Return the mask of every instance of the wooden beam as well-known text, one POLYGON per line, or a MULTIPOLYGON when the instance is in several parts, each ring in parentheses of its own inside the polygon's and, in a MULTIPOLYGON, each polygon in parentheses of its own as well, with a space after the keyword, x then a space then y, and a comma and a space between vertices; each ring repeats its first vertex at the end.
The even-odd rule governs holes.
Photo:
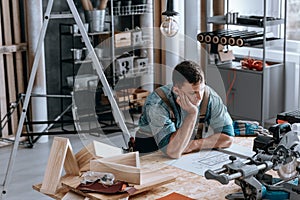
MULTIPOLYGON (((20 13, 20 9, 19 0, 12 0, 12 6, 13 23, 14 35, 14 43, 17 44, 21 43, 21 28, 20 13)), ((25 93, 24 88, 25 87, 23 66, 22 53, 18 51, 15 53, 15 57, 16 73, 17 87, 16 91, 19 93, 25 93)))
MULTIPOLYGON (((2 119, 5 115, 7 112, 7 106, 6 91, 6 87, 5 72, 3 55, 4 54, 0 54, 0 119, 2 119)), ((0 46, 2 46, 3 45, 2 40, 3 36, 2 31, 2 12, 0 8, 0 46)), ((2 131, 2 136, 0 134, 0 137, 6 137, 8 136, 8 128, 6 125, 5 127, 2 131)), ((0 126, 3 126, 1 123, 0 126)))
POLYGON ((80 171, 80 172, 89 171, 90 169, 90 160, 94 159, 96 158, 95 154, 94 145, 95 144, 91 143, 90 144, 84 147, 77 153, 75 155, 80 171))
POLYGON ((74 175, 79 175, 79 170, 77 162, 74 155, 73 155, 71 146, 69 140, 66 138, 59 137, 55 137, 53 141, 53 142, 48 160, 48 161, 42 184, 42 186, 40 190, 42 193, 54 195, 56 192, 59 185, 62 172, 63 166, 67 174, 74 175))
POLYGON ((0 54, 8 54, 12 53, 17 52, 27 51, 27 43, 21 43, 17 44, 9 45, 4 45, 0 44, 0 54))
MULTIPOLYGON (((16 89, 14 64, 13 59, 13 55, 9 54, 7 54, 6 56, 5 54, 6 65, 7 79, 8 87, 7 85, 8 90, 8 94, 9 102, 13 102, 16 101, 17 97, 17 93, 16 89)), ((12 45, 12 35, 11 24, 10 11, 10 7, 9 0, 2 0, 2 9, 4 28, 3 27, 4 33, 4 44, 7 45, 12 45)), ((18 119, 17 112, 14 112, 11 119, 12 131, 14 133, 16 133, 17 128, 18 124, 18 119)))
POLYGON ((95 154, 98 158, 102 158, 114 156, 123 154, 123 150, 120 148, 110 145, 101 142, 95 141, 93 141, 94 148, 95 152, 95 154))
POLYGON ((64 167, 66 174, 71 175, 80 175, 79 168, 77 161, 74 154, 73 155, 73 151, 70 143, 68 140, 68 146, 66 154, 65 162, 64 163, 64 167))
POLYGON ((100 172, 108 172, 114 174, 115 178, 118 180, 126 181, 126 182, 139 185, 142 184, 141 181, 141 172, 140 163, 138 155, 138 152, 132 152, 134 153, 130 153, 116 156, 99 159, 90 161, 90 169, 91 171, 100 172))
POLYGON ((89 144, 83 147, 75 156, 79 167, 81 172, 88 171, 90 170, 90 160, 99 158, 108 157, 112 156, 119 155, 123 154, 123 150, 119 148, 96 141, 94 141, 89 144))
MULTIPOLYGON (((59 200, 63 199, 65 195, 69 192, 69 189, 65 186, 61 186, 60 184, 59 188, 58 188, 56 193, 52 195, 50 194, 45 194, 48 196, 54 199, 59 200)), ((33 189, 39 192, 41 192, 40 190, 42 185, 41 182, 40 184, 36 184, 32 186, 33 189)))
POLYGON ((53 141, 45 172, 44 177, 40 191, 46 194, 55 194, 59 183, 66 155, 68 146, 68 139, 64 138, 55 137, 53 141))
POLYGON ((71 191, 67 193, 62 199, 63 200, 87 200, 88 198, 78 194, 74 192, 71 191))
MULTIPOLYGON (((209 30, 207 30, 206 17, 207 13, 206 6, 206 2, 207 1, 203 0, 200 5, 200 32, 204 32, 209 30)), ((206 77, 206 60, 208 59, 207 56, 207 52, 205 51, 206 47, 206 45, 205 43, 201 43, 201 49, 200 53, 201 63, 202 68, 206 77)))
MULTIPOLYGON (((222 0, 214 0, 213 5, 213 12, 214 16, 220 15, 224 15, 224 5, 225 7, 224 2, 226 1, 222 0)), ((224 25, 218 25, 214 24, 213 26, 213 30, 224 29, 224 25)))

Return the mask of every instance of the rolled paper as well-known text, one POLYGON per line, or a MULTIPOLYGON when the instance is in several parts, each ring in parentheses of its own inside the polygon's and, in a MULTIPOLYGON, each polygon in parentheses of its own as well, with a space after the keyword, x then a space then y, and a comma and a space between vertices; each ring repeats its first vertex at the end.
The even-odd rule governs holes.
POLYGON ((82 5, 84 10, 88 11, 92 11, 93 9, 93 8, 92 4, 90 0, 81 0, 82 5))
POLYGON ((107 6, 107 4, 108 0, 98 0, 100 1, 99 8, 100 10, 104 10, 107 6))
POLYGON ((87 10, 88 12, 89 8, 88 0, 81 0, 82 5, 84 10, 87 10))

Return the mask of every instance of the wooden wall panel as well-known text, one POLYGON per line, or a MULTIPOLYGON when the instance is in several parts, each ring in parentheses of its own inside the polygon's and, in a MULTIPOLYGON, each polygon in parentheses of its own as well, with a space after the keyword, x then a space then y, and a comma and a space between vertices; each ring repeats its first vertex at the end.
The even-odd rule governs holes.
POLYGON ((165 1, 155 0, 153 0, 153 4, 154 8, 153 13, 154 11, 154 48, 155 46, 154 53, 154 63, 158 65, 154 68, 155 73, 154 74, 154 79, 155 83, 154 88, 156 88, 160 86, 165 82, 166 72, 165 68, 160 66, 160 64, 164 64, 166 63, 165 58, 165 47, 164 40, 161 36, 160 30, 160 26, 162 21, 162 14, 161 14, 166 7, 165 1))
MULTIPOLYGON (((200 6, 200 32, 204 32, 207 31, 206 16, 206 1, 204 0, 202 0, 200 6)), ((200 52, 201 56, 200 54, 201 62, 201 66, 206 66, 204 67, 203 68, 204 71, 206 76, 206 67, 207 53, 206 51, 202 51, 200 52)), ((206 45, 205 43, 201 43, 201 47, 202 49, 206 49, 206 45)))
MULTIPOLYGON (((10 103, 11 103, 16 101, 19 93, 24 93, 26 84, 24 80, 24 74, 26 74, 26 66, 22 66, 27 62, 23 62, 26 58, 21 51, 27 51, 27 43, 22 42, 22 34, 25 34, 25 30, 21 30, 21 23, 23 22, 21 18, 21 14, 20 1, 18 0, 1 0, 0 3, 0 120, 8 113, 10 103)), ((0 134, 0 137, 6 137, 15 134, 18 126, 19 117, 18 113, 21 109, 21 104, 18 111, 16 109, 11 118, 10 122, 6 125, 2 131, 2 136, 0 134)))
MULTIPOLYGON (((225 3, 224 5, 225 1, 223 0, 214 0, 213 5, 213 10, 214 16, 220 15, 224 15, 225 3)), ((213 30, 222 29, 224 29, 224 25, 213 25, 213 30)))
MULTIPOLYGON (((13 19, 14 37, 14 43, 16 44, 20 44, 21 42, 21 30, 20 11, 19 13, 20 9, 19 0, 12 0, 13 15, 13 19)), ((23 66, 22 53, 18 51, 15 54, 15 59, 17 83, 17 92, 20 93, 24 93, 24 87, 23 66)))
MULTIPOLYGON (((0 119, 2 119, 5 115, 7 112, 6 91, 5 84, 5 70, 4 65, 3 54, 0 53, 0 119)), ((2 46, 3 45, 2 40, 2 11, 0 10, 0 46, 2 46)), ((8 130, 7 125, 2 131, 0 137, 7 137, 8 134, 8 130)), ((3 125, 4 124, 0 124, 1 128, 3 125)))
MULTIPOLYGON (((11 54, 5 54, 4 56, 6 67, 7 79, 6 84, 7 82, 8 94, 8 102, 12 102, 16 101, 16 88, 14 64, 13 55, 11 54)), ((10 11, 10 7, 9 0, 2 0, 2 4, 3 24, 3 29, 4 45, 11 45, 12 43, 12 33, 11 24, 10 11)), ((15 133, 17 128, 18 122, 18 117, 16 111, 12 116, 11 120, 11 124, 12 132, 15 133)))

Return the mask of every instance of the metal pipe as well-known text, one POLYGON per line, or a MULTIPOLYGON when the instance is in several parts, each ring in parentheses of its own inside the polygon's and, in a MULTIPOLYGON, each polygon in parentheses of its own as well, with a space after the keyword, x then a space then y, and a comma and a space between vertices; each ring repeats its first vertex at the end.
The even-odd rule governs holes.
MULTIPOLYGON (((43 5, 42 0, 27 0, 26 3, 27 32, 28 44, 28 58, 29 66, 33 66, 34 57, 35 57, 38 45, 38 41, 41 30, 43 23, 43 5)), ((45 62, 44 45, 42 45, 41 50, 41 55, 39 61, 35 79, 32 91, 39 94, 46 94, 46 77, 45 62)), ((31 100, 32 104, 32 121, 41 120, 48 120, 47 102, 47 98, 34 98, 31 100)), ((44 130, 47 126, 43 125, 39 125, 33 127, 34 132, 40 132, 44 130)), ((48 142, 48 136, 44 136, 39 139, 39 142, 48 142)))
MULTIPOLYGON (((32 69, 31 71, 25 98, 22 110, 22 113, 20 118, 18 127, 17 132, 15 136, 15 140, 12 151, 10 155, 10 157, 5 177, 3 183, 2 192, 0 198, 1 200, 6 193, 6 192, 8 184, 10 181, 17 153, 18 146, 21 134, 23 127, 24 121, 26 117, 26 113, 28 108, 30 97, 32 90, 37 70, 38 69, 39 59, 42 53, 42 49, 41 48, 37 48, 34 59, 32 69)), ((49 18, 53 4, 53 0, 49 0, 47 8, 45 14, 45 20, 43 24, 42 28, 39 34, 38 33, 39 37, 37 47, 41 47, 45 36, 47 27, 49 22, 49 18)))

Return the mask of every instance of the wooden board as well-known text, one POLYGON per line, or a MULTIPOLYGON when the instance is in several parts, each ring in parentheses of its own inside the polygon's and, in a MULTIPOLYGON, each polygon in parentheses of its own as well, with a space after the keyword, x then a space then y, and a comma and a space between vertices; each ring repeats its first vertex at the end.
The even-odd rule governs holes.
POLYGON ((97 141, 93 141, 93 142, 82 148, 75 156, 79 166, 81 172, 90 170, 90 160, 96 159, 99 158, 108 157, 123 154, 122 149, 109 145, 97 141))
POLYGON ((75 157, 77 161, 79 168, 81 172, 87 171, 91 170, 89 169, 90 165, 90 160, 94 159, 96 158, 95 153, 93 142, 88 145, 83 147, 80 151, 75 154, 75 157))
MULTIPOLYGON (((149 173, 145 176, 141 176, 144 177, 143 182, 146 184, 138 185, 134 185, 135 189, 136 187, 136 191, 135 193, 130 195, 131 196, 147 191, 152 189, 172 182, 175 181, 175 177, 171 176, 167 174, 161 174, 156 172, 154 173, 149 173)), ((79 177, 69 176, 68 177, 64 177, 61 181, 63 186, 65 186, 75 192, 79 194, 87 197, 94 200, 113 200, 118 199, 125 198, 129 196, 127 193, 121 194, 110 195, 97 193, 84 193, 76 189, 76 187, 80 184, 81 178, 79 177)))
MULTIPOLYGON (((69 191, 69 189, 67 187, 63 186, 59 186, 55 194, 45 194, 48 196, 52 198, 57 200, 61 200, 69 191)), ((32 186, 33 189, 39 192, 41 192, 40 190, 42 186, 41 182, 40 184, 36 184, 32 186)))
POLYGON ((55 137, 52 145, 44 177, 40 191, 47 194, 55 194, 60 181, 60 178, 62 173, 63 165, 65 169, 65 170, 67 174, 75 174, 79 175, 79 170, 75 157, 72 152, 71 147, 71 146, 68 139, 66 138, 59 137, 55 137))
POLYGON ((128 153, 114 156, 106 157, 99 160, 107 162, 112 162, 117 164, 126 165, 134 167, 140 168, 139 152, 132 152, 128 153))
POLYGON ((48 160, 48 161, 42 184, 40 191, 47 194, 55 194, 56 191, 59 184, 60 179, 62 172, 63 166, 65 161, 65 157, 67 153, 68 145, 68 139, 55 137, 53 141, 53 142, 48 160))
MULTIPOLYGON (((7 105, 6 94, 6 90, 5 72, 4 65, 3 54, 0 53, 0 119, 1 119, 6 115, 7 111, 7 105)), ((2 15, 0 15, 0 46, 2 46, 3 45, 2 40, 2 15)), ((8 128, 6 125, 5 127, 2 131, 2 137, 7 137, 8 135, 8 128)))
MULTIPOLYGON (((16 44, 20 44, 21 42, 21 30, 20 13, 20 9, 19 0, 12 0, 13 18, 14 36, 14 43, 16 44)), ((17 88, 18 94, 21 93, 25 93, 24 89, 24 85, 23 68, 22 53, 20 52, 16 52, 15 55, 15 59, 17 80, 17 88)))
POLYGON ((85 197, 74 192, 71 191, 67 193, 62 199, 63 200, 87 200, 90 198, 85 197))
POLYGON ((125 181, 129 183, 136 184, 141 184, 141 170, 140 165, 139 156, 138 152, 134 152, 126 154, 111 157, 94 160, 90 160, 90 169, 91 171, 102 172, 108 172, 114 174, 116 179, 119 180, 125 181))
POLYGON ((73 151, 70 143, 68 139, 68 144, 65 160, 64 165, 64 169, 66 173, 66 174, 75 175, 80 175, 79 167, 76 159, 74 153, 73 155, 73 151))
POLYGON ((104 158, 114 156, 123 154, 123 150, 120 148, 116 147, 103 143, 97 141, 93 141, 93 143, 95 151, 95 155, 100 158, 104 158))
MULTIPOLYGON (((12 54, 7 54, 6 56, 5 54, 6 63, 7 79, 9 99, 9 102, 13 102, 16 101, 16 94, 15 73, 14 67, 13 56, 12 54)), ((12 33, 11 26, 10 9, 9 0, 2 0, 2 6, 3 22, 4 44, 7 45, 11 45, 12 43, 12 33)), ((17 112, 15 112, 12 116, 11 120, 12 124, 12 133, 16 133, 17 128, 18 124, 18 119, 17 112)))

